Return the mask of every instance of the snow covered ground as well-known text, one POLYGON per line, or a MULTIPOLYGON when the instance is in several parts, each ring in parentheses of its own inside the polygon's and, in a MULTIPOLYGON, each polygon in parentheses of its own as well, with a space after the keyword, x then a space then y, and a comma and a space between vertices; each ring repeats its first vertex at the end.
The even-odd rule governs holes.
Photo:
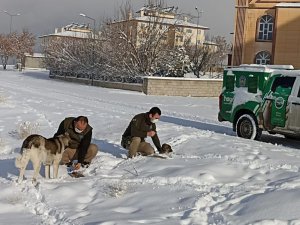
POLYGON ((111 225, 154 224, 169 225, 216 224, 295 225, 300 224, 300 181, 299 164, 300 158, 299 141, 286 140, 280 136, 263 135, 262 142, 240 139, 232 132, 230 124, 217 122, 218 98, 204 98, 153 96, 146 96, 141 93, 79 85, 55 80, 49 80, 47 72, 29 71, 21 73, 12 71, 0 71, 0 224, 94 224, 111 225), (91 166, 84 171, 86 177, 75 179, 68 176, 65 168, 61 167, 59 173, 59 179, 46 180, 40 175, 38 185, 34 186, 31 182, 33 170, 30 163, 26 172, 26 179, 20 184, 15 183, 19 172, 14 165, 14 161, 19 152, 24 132, 30 130, 51 138, 61 122, 66 116, 87 115, 94 129, 92 142, 99 146, 100 151, 91 166), (127 151, 120 147, 120 138, 129 121, 135 114, 149 110, 153 106, 159 106, 164 114, 157 126, 161 143, 169 143, 175 152, 172 159, 162 159, 147 157, 142 157, 126 160, 127 151))

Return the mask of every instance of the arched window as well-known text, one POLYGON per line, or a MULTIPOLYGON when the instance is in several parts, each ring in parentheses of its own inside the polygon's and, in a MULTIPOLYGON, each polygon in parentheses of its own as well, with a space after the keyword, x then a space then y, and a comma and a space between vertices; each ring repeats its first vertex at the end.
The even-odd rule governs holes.
POLYGON ((273 33, 274 21, 273 17, 269 15, 265 15, 260 18, 258 26, 258 35, 257 39, 260 41, 271 41, 273 36, 273 33))
POLYGON ((265 51, 262 51, 258 53, 257 54, 255 58, 255 64, 268 65, 271 63, 271 54, 269 52, 265 51))

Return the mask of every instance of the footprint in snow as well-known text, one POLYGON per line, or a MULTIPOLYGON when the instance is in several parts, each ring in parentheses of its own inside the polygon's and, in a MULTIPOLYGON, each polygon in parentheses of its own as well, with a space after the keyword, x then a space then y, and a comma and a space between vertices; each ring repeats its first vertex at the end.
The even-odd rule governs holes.
POLYGON ((138 211, 140 210, 138 208, 130 207, 117 207, 119 208, 115 208, 113 211, 126 214, 130 214, 138 211))

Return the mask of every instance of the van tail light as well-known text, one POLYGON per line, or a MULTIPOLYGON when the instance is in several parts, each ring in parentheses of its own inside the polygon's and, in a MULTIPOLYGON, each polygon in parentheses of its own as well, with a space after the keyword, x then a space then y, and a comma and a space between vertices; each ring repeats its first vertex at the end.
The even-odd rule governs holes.
POLYGON ((222 109, 222 104, 223 96, 224 95, 220 94, 219 99, 219 111, 223 110, 222 109))

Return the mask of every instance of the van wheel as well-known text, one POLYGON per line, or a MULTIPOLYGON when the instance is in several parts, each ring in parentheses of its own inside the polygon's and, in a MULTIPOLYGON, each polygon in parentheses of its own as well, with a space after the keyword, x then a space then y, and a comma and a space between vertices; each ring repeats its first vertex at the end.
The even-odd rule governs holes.
POLYGON ((237 136, 240 137, 244 138, 249 139, 259 140, 261 136, 262 132, 262 130, 258 128, 257 122, 255 118, 251 115, 247 114, 243 114, 245 115, 240 116, 237 122, 236 127, 237 136))

